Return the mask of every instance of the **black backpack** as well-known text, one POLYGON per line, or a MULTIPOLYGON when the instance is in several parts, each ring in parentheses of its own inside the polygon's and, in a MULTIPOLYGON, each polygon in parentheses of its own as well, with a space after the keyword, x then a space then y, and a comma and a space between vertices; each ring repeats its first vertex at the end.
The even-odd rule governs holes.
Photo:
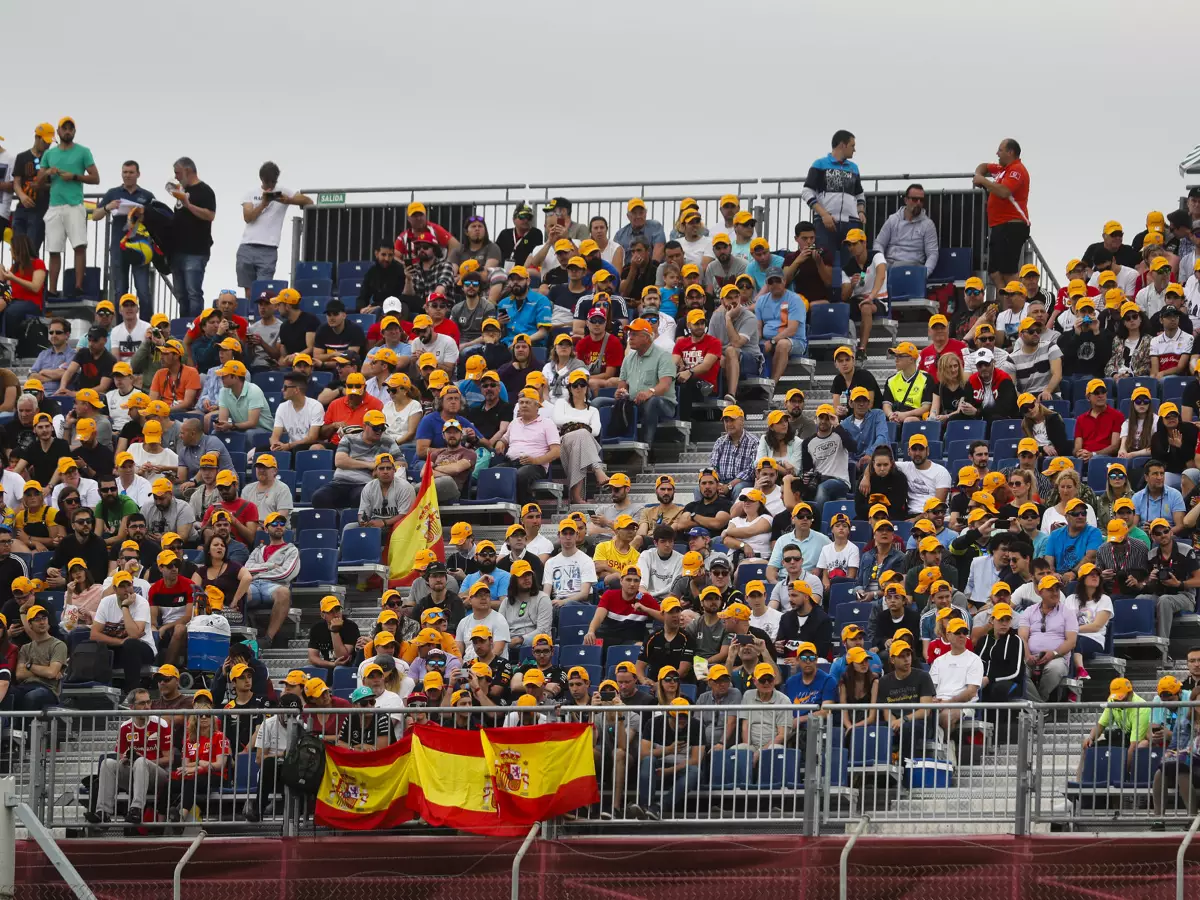
POLYGON ((325 771, 325 742, 319 737, 305 731, 287 751, 278 770, 279 778, 291 789, 308 796, 315 796, 318 790, 325 771))
MULTIPOLYGON (((86 640, 79 643, 71 654, 64 683, 73 684, 99 683, 105 685, 111 684, 113 677, 113 656, 111 648, 94 641, 86 640)), ((127 685, 129 690, 137 685, 127 685)))
POLYGON ((15 334, 9 335, 17 339, 16 355, 21 359, 36 358, 42 350, 48 349, 50 345, 47 325, 38 317, 30 316, 20 321, 15 330, 15 334))

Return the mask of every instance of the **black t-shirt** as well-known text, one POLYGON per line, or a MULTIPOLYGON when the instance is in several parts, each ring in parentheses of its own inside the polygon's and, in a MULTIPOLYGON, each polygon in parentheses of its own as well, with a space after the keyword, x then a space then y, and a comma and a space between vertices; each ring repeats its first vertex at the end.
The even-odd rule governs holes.
MULTIPOLYGON (((222 721, 222 730, 232 747, 238 752, 245 750, 263 717, 258 715, 225 716, 222 721)), ((224 709, 237 710, 261 709, 267 707, 268 703, 265 697, 254 695, 244 703, 238 702, 236 696, 224 705, 224 709)))
MULTIPOLYGON (((1165 330, 1161 320, 1161 310, 1151 317, 1147 332, 1153 336, 1160 334, 1165 330)), ((1178 326, 1179 330, 1189 334, 1194 334, 1194 327, 1190 318, 1186 313, 1181 311, 1178 317, 1178 326)))
POLYGON ((68 530, 51 558, 49 567, 61 569, 64 575, 68 574, 66 568, 71 559, 80 558, 87 564, 92 581, 97 584, 102 584, 108 575, 108 547, 104 540, 93 533, 84 544, 79 541, 72 527, 65 522, 67 516, 61 515, 58 521, 68 530))
POLYGON ((561 266, 557 266, 544 274, 542 278, 542 284, 550 286, 565 286, 568 280, 568 275, 565 268, 561 266))
POLYGON ((573 312, 580 298, 591 291, 586 288, 579 292, 572 291, 567 283, 555 283, 549 292, 549 299, 553 305, 573 312))
POLYGON ((511 422, 514 417, 514 408, 512 403, 501 401, 489 410, 482 406, 469 409, 469 419, 476 428, 478 432, 488 439, 495 435, 503 422, 511 422))
POLYGON ((98 442, 93 448, 82 444, 73 451, 73 456, 77 459, 81 460, 91 469, 93 474, 86 476, 94 479, 112 475, 114 471, 114 451, 110 448, 98 442))
MULTIPOLYGON (((658 265, 651 260, 641 270, 628 289, 629 296, 640 299, 645 288, 656 284, 657 271, 658 265)), ((633 264, 628 262, 621 270, 621 279, 622 283, 628 278, 633 264)))
POLYGON ((1200 379, 1194 379, 1186 384, 1182 395, 1181 406, 1190 406, 1194 409, 1193 421, 1200 421, 1200 379))
POLYGON ((873 392, 874 401, 873 408, 882 409, 883 396, 879 384, 871 372, 861 367, 856 367, 852 375, 850 386, 846 385, 845 377, 839 371, 834 375, 831 386, 831 394, 845 395, 843 402, 849 407, 849 391, 856 387, 862 387, 873 392))
MULTIPOLYGON (((1185 556, 1174 548, 1171 556, 1164 560, 1160 555, 1161 548, 1156 547, 1149 557, 1149 566, 1151 574, 1157 569, 1159 579, 1166 577, 1169 573, 1181 582, 1185 582, 1192 577, 1200 566, 1200 562, 1195 557, 1185 556)), ((1177 586, 1173 588, 1163 584, 1159 581, 1152 580, 1146 589, 1146 593, 1157 594, 1180 593, 1181 589, 1177 586)))
POLYGON ((279 339, 287 354, 292 354, 306 351, 307 347, 306 334, 315 333, 321 328, 321 324, 314 314, 303 310, 294 322, 283 319, 280 326, 279 339))
POLYGON ((338 354, 355 353, 361 361, 366 355, 366 338, 361 328, 354 322, 346 321, 340 334, 336 333, 328 324, 320 325, 316 331, 315 346, 338 354))
POLYGON ((386 734, 391 737, 391 721, 389 713, 377 711, 373 708, 356 709, 344 715, 338 737, 338 741, 353 747, 364 744, 374 746, 378 736, 386 734))
POLYGON ((656 746, 666 746, 682 741, 686 747, 698 746, 701 739, 700 724, 692 714, 674 715, 665 710, 641 715, 641 738, 649 741, 656 746))
MULTIPOLYGON (((562 690, 559 697, 568 697, 567 684, 568 680, 566 670, 560 666, 553 665, 547 669, 542 669, 547 684, 553 683, 559 685, 562 690)), ((532 660, 528 660, 520 664, 519 671, 522 675, 538 667, 536 661, 532 660)))
POLYGON ((19 418, 13 417, 3 428, 3 445, 11 450, 15 448, 21 458, 24 458, 25 451, 32 444, 36 442, 36 437, 31 426, 23 425, 19 418))
MULTIPOLYGON (((1142 261, 1141 255, 1130 245, 1122 244, 1113 255, 1114 261, 1121 266, 1137 267, 1142 261)), ((1088 246, 1084 253, 1082 260, 1090 267, 1094 267, 1095 256, 1104 249, 1103 242, 1097 242, 1088 246)))
POLYGON ((413 610, 413 617, 419 622, 422 614, 428 609, 439 608, 445 612, 449 629, 452 634, 457 627, 458 623, 466 614, 465 606, 457 593, 447 590, 446 595, 441 602, 435 601, 431 594, 425 596, 413 610))
MULTIPOLYGON (((174 242, 174 252, 179 253, 206 255, 210 252, 212 244, 212 222, 203 220, 194 215, 187 208, 177 208, 172 221, 172 234, 174 242)), ((215 192, 205 182, 199 181, 185 189, 192 206, 215 212, 216 206, 215 192)))
MULTIPOLYGON (((931 678, 927 671, 915 667, 903 681, 892 671, 880 678, 878 693, 878 703, 885 704, 919 703, 922 696, 936 696, 936 691, 931 678)), ((906 715, 911 711, 893 709, 893 715, 906 715)))
MULTIPOLYGON (((399 298, 403 291, 405 280, 405 272, 402 265, 394 262, 386 267, 375 263, 366 271, 356 303, 356 308, 360 309, 367 306, 381 306, 386 299, 393 296, 399 298)), ((411 316, 405 315, 401 318, 408 320, 411 316)))
MULTIPOLYGON (((322 620, 313 625, 310 633, 309 648, 317 650, 323 659, 327 661, 333 661, 333 638, 327 623, 322 620)), ((340 632, 342 642, 348 648, 353 648, 359 637, 359 631, 357 623, 345 616, 340 632)))
MULTIPOLYGON (((672 666, 678 670, 682 662, 691 662, 695 652, 695 647, 689 636, 681 629, 673 639, 667 640, 664 631, 659 630, 645 640, 643 644, 642 658, 646 663, 648 677, 657 680, 657 674, 663 666, 672 666)), ((694 684, 694 674, 681 679, 694 684)))
POLYGON ((35 155, 30 148, 16 155, 12 175, 21 177, 24 192, 35 201, 35 212, 39 215, 44 215, 48 208, 50 196, 50 188, 49 183, 39 186, 33 184, 40 167, 40 156, 35 155))
MULTIPOLYGON (((0 560, 0 604, 6 603, 12 599, 11 582, 19 577, 28 577, 28 570, 21 559, 11 554, 0 560)), ((13 620, 9 619, 10 625, 13 620)))
POLYGON ((503 257, 502 262, 510 261, 518 265, 524 265, 529 255, 545 242, 541 230, 533 226, 523 237, 518 238, 514 228, 509 228, 502 230, 496 239, 496 243, 502 251, 503 257))
MULTIPOLYGON (((478 563, 473 557, 464 555, 457 552, 447 554, 445 562, 448 569, 452 571, 460 568, 467 576, 479 570, 478 563)), ((502 561, 500 565, 503 568, 507 568, 502 561)))
POLYGON ((731 512, 732 501, 727 497, 718 496, 710 502, 705 501, 702 497, 685 505, 684 511, 694 517, 698 515, 711 518, 722 512, 731 512))
MULTIPOLYGON (((36 480, 44 486, 52 479, 56 471, 59 458, 71 456, 71 451, 67 442, 60 438, 53 438, 49 450, 43 450, 40 441, 35 440, 25 452, 23 456, 27 463, 26 475, 28 479, 36 480)), ((7 498, 15 510, 20 498, 7 498)))
MULTIPOLYGON (((830 288, 821 278, 814 261, 809 260, 798 268, 791 286, 793 291, 810 300, 828 297, 830 288)), ((797 250, 785 255, 784 260, 784 267, 790 266, 801 252, 797 250)), ((832 258, 826 250, 819 250, 822 260, 826 266, 831 266, 832 258)))
POLYGON ((104 350, 98 358, 94 358, 89 348, 85 347, 77 352, 73 361, 79 365, 79 372, 76 379, 75 389, 80 390, 86 388, 97 388, 104 377, 111 378, 116 360, 109 351, 104 350))

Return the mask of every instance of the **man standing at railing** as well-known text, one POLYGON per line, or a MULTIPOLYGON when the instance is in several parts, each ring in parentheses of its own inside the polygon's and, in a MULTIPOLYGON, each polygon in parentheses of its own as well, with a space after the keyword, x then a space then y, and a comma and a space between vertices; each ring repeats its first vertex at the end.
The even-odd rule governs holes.
POLYGON ((122 185, 110 189, 103 195, 91 215, 92 221, 101 221, 112 216, 109 240, 109 267, 111 282, 109 297, 114 300, 128 293, 131 267, 133 274, 133 280, 140 305, 141 318, 148 321, 154 311, 150 277, 151 269, 149 264, 132 265, 124 259, 121 244, 127 229, 129 211, 134 207, 144 207, 155 200, 153 193, 138 184, 141 169, 135 160, 128 160, 123 163, 121 171, 122 185))
POLYGON ((840 128, 831 139, 832 152, 811 164, 800 195, 812 211, 818 247, 832 255, 832 277, 828 297, 832 301, 840 300, 840 282, 842 245, 850 229, 866 229, 865 197, 857 165, 851 161, 856 149, 855 135, 840 128))
POLYGON ((303 208, 313 205, 313 198, 277 185, 281 170, 276 163, 267 161, 259 169, 260 188, 249 192, 243 198, 242 207, 245 227, 236 257, 237 280, 246 297, 250 297, 254 280, 269 280, 274 279, 282 231, 289 204, 303 208))
POLYGON ((998 164, 982 163, 975 170, 973 184, 988 192, 987 214, 989 230, 988 253, 988 272, 993 283, 998 290, 1017 276, 1022 252, 1031 232, 1028 211, 1029 174, 1020 158, 1021 146, 1013 139, 1003 139, 997 151, 998 164))
POLYGON ((12 215, 13 235, 25 235, 29 240, 33 255, 39 254, 45 235, 44 217, 49 205, 49 193, 40 160, 54 141, 55 134, 54 129, 49 123, 42 123, 35 128, 33 145, 30 149, 17 154, 12 174, 13 189, 18 201, 12 215))
POLYGON ((90 148, 75 143, 76 125, 71 117, 63 117, 58 126, 59 145, 46 150, 42 158, 42 173, 49 173, 49 207, 45 214, 46 246, 50 256, 48 274, 48 294, 58 293, 58 280, 62 265, 62 255, 69 239, 74 253, 75 294, 82 294, 86 266, 87 232, 87 218, 83 203, 83 184, 94 185, 99 183, 99 176, 90 148))

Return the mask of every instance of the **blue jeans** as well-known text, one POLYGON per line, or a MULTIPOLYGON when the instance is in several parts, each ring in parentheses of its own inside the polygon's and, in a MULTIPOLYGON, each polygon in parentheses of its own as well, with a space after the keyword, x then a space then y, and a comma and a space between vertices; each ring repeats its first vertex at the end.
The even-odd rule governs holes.
POLYGON ((151 265, 131 265, 123 259, 119 243, 110 246, 109 268, 112 288, 110 299, 115 305, 119 305, 120 297, 129 292, 130 272, 132 268, 132 280, 139 300, 140 318, 148 322, 154 313, 154 300, 151 285, 151 265))
POLYGON ((660 774, 664 764, 662 759, 648 756, 642 759, 640 767, 638 785, 638 803, 644 807, 648 804, 659 807, 663 811, 676 810, 683 805, 688 793, 696 789, 699 779, 699 767, 688 765, 682 776, 678 773, 666 775, 660 774))
POLYGON ((843 499, 849 494, 849 489, 844 481, 838 478, 827 478, 820 483, 817 489, 816 494, 811 504, 814 514, 814 520, 820 522, 822 509, 825 502, 843 499))
POLYGON ((29 682, 22 684, 17 684, 12 686, 10 693, 13 698, 13 708, 18 711, 43 711, 58 704, 58 697, 48 688, 38 683, 29 682))
POLYGON ((862 224, 860 220, 853 218, 844 222, 835 222, 837 228, 836 232, 832 233, 826 229, 820 216, 814 215, 813 223, 816 231, 816 244, 820 249, 828 251, 832 256, 832 278, 830 288, 829 299, 832 303, 841 300, 841 283, 842 271, 840 257, 845 237, 850 230, 856 228, 861 228, 862 224))
POLYGON ((8 305, 5 311, 4 322, 4 334, 9 335, 15 334, 20 322, 27 317, 39 317, 45 314, 43 310, 34 303, 27 300, 13 300, 8 305))
POLYGON ((45 235, 44 213, 35 209, 26 209, 19 201, 12 215, 11 225, 14 236, 24 234, 29 240, 34 256, 40 255, 40 251, 45 235))
POLYGON ((676 404, 675 399, 662 396, 652 396, 643 403, 639 410, 642 430, 642 439, 645 443, 653 445, 660 420, 674 418, 676 414, 676 404))
POLYGON ((203 282, 206 267, 209 260, 209 254, 198 254, 176 253, 171 257, 171 270, 174 281, 174 292, 179 304, 180 316, 190 318, 198 316, 204 306, 203 282))

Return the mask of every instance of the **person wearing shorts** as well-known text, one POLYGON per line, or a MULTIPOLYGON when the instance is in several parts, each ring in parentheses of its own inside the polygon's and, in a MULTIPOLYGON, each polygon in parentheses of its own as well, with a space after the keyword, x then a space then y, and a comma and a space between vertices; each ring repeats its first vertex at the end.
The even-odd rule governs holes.
POLYGON ((988 273, 998 290, 1016 279, 1024 246, 1030 235, 1030 221, 1028 212, 1029 174, 1021 159, 1021 147, 1015 139, 1007 138, 1000 142, 997 152, 997 163, 981 163, 975 171, 972 183, 988 192, 987 211, 989 230, 988 273))
POLYGON ((72 118, 64 117, 58 124, 59 145, 47 148, 41 159, 42 170, 48 172, 50 186, 49 205, 44 218, 46 248, 50 256, 48 271, 48 293, 56 295, 66 244, 70 243, 74 252, 74 295, 82 294, 86 267, 87 229, 87 215, 83 203, 84 184, 99 185, 99 175, 90 149, 74 142, 76 127, 72 118))
POLYGON ((807 304, 804 298, 786 288, 782 267, 772 266, 765 271, 765 289, 755 302, 755 313, 761 324, 762 338, 761 348, 765 356, 772 360, 772 379, 776 381, 784 374, 789 360, 803 357, 807 349, 807 304))

